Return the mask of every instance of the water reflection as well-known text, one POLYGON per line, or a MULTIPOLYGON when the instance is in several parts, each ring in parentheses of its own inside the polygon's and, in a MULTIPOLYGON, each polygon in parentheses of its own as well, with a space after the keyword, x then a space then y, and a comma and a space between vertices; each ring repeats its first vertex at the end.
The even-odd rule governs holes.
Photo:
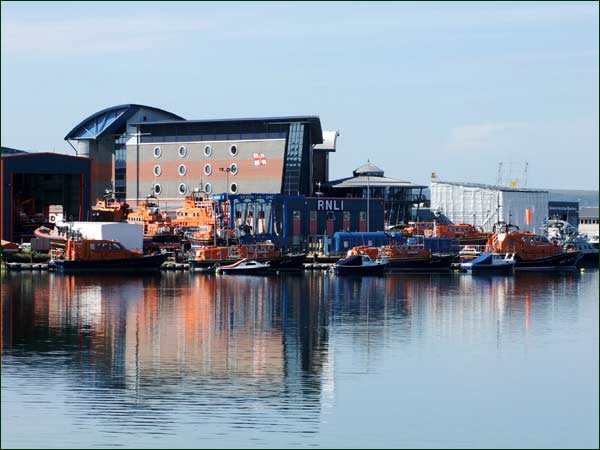
MULTIPOLYGON (((2 284, 2 332, 3 368, 31 374, 38 386, 62 381, 68 414, 76 416, 76 425, 96 426, 108 433, 90 443, 96 445, 110 444, 110 433, 147 432, 175 435, 185 426, 192 426, 210 442, 237 429, 259 430, 256 443, 274 443, 260 433, 299 433, 318 434, 323 413, 335 407, 336 395, 336 355, 350 349, 352 370, 369 372, 390 355, 389 348, 415 353, 431 345, 460 346, 470 342, 483 342, 484 351, 494 348, 501 354, 504 344, 526 340, 530 334, 547 333, 554 324, 565 325, 577 321, 581 276, 578 272, 555 274, 518 273, 513 276, 477 276, 453 274, 394 274, 381 277, 355 278, 315 272, 306 274, 260 277, 212 276, 169 273, 140 276, 79 276, 37 273, 6 274, 2 284)), ((129 445, 149 443, 140 437, 129 445)), ((583 289, 597 289, 597 280, 583 289)), ((230 440, 227 445, 246 442, 230 440)))

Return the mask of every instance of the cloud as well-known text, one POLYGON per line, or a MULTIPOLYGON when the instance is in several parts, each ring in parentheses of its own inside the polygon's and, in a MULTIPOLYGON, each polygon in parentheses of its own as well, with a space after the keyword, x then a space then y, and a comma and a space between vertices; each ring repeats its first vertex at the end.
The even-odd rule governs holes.
MULTIPOLYGON (((308 32, 312 36, 330 36, 337 37, 379 34, 394 32, 428 32, 432 29, 445 31, 535 25, 596 20, 598 9, 596 4, 491 5, 391 4, 360 5, 342 10, 338 6, 325 3, 318 6, 310 4, 275 4, 229 7, 188 8, 185 14, 180 7, 170 11, 134 14, 128 11, 122 16, 82 17, 68 20, 17 18, 13 10, 2 10, 2 51, 14 55, 34 57, 45 56, 65 56, 176 47, 188 45, 191 37, 195 45, 215 39, 280 38, 305 38, 308 32)), ((107 6, 104 13, 120 14, 119 8, 113 11, 107 6)))

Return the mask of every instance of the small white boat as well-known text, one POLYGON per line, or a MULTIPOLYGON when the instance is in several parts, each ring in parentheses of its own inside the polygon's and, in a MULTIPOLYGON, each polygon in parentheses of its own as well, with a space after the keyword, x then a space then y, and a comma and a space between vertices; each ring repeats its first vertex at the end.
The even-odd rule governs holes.
POLYGON ((387 261, 373 260, 367 255, 356 255, 337 261, 332 267, 333 271, 338 274, 359 274, 363 275, 378 274, 382 274, 388 265, 387 261))
POLYGON ((513 254, 490 253, 484 252, 478 257, 468 262, 460 263, 460 269, 475 272, 488 272, 495 271, 499 272, 504 271, 512 271, 516 262, 513 254))
POLYGON ((216 270, 217 273, 236 274, 248 274, 263 273, 267 273, 269 267, 269 263, 263 263, 248 259, 244 258, 232 264, 218 267, 216 270))

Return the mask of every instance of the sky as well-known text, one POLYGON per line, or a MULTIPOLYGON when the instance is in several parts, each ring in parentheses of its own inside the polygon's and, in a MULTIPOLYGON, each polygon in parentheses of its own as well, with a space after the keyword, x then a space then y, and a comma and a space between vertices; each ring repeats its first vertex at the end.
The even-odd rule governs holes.
POLYGON ((82 2, 1 2, 1 145, 28 150, 74 153, 62 138, 84 118, 106 107, 133 102, 161 108, 189 119, 201 119, 297 115, 319 115, 324 130, 339 130, 337 152, 330 157, 330 179, 346 177, 368 160, 384 170, 386 176, 428 185, 433 171, 442 180, 494 184, 498 178, 500 161, 503 165, 502 181, 518 177, 520 185, 534 188, 599 190, 599 2, 464 2, 336 3, 82 2))

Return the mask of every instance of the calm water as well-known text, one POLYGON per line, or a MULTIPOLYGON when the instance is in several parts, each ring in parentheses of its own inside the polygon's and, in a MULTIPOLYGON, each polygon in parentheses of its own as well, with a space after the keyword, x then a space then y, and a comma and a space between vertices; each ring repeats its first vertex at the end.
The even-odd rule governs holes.
POLYGON ((513 276, 429 275, 389 275, 371 278, 344 278, 322 272, 263 277, 166 273, 147 276, 71 276, 43 273, 6 274, 2 281, 2 334, 1 447, 311 447, 599 447, 599 390, 598 271, 555 274, 518 273, 513 276))

